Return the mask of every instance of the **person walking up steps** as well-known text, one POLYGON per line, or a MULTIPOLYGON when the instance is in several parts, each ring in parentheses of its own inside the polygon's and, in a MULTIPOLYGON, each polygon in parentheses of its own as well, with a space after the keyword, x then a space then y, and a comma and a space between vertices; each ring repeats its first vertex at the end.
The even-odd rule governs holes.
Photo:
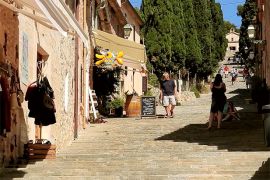
POLYGON ((177 92, 176 86, 174 80, 171 80, 168 73, 166 71, 163 75, 163 81, 161 82, 160 89, 160 99, 161 99, 166 112, 166 116, 164 117, 169 117, 173 118, 174 114, 174 112, 173 111, 176 104, 176 98, 175 100, 176 90, 177 92))
POLYGON ((226 90, 226 86, 224 82, 223 84, 222 77, 219 73, 215 77, 214 82, 210 84, 212 85, 210 86, 212 93, 212 100, 210 112, 208 128, 207 128, 209 131, 212 127, 212 123, 216 114, 217 114, 217 118, 218 122, 217 128, 220 129, 221 127, 221 123, 223 112, 224 106, 226 102, 226 98, 225 94, 226 90))
POLYGON ((227 79, 229 72, 229 67, 226 65, 224 68, 225 79, 226 77, 227 79))

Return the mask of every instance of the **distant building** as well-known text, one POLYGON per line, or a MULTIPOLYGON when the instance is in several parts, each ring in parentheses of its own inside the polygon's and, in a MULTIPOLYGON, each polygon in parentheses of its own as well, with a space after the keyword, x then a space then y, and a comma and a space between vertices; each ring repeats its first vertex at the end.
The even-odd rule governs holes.
POLYGON ((232 28, 229 33, 226 34, 226 39, 228 40, 228 44, 225 57, 225 60, 229 60, 227 59, 230 58, 234 56, 236 52, 239 52, 239 33, 235 32, 235 29, 232 28))

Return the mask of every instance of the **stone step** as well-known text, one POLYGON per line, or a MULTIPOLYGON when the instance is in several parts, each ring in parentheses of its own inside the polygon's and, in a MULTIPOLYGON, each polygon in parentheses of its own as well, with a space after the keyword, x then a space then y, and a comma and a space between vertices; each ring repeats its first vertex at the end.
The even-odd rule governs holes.
MULTIPOLYGON (((45 176, 45 177, 41 175, 39 176, 31 176, 27 175, 22 178, 13 178, 16 179, 24 179, 35 180, 37 179, 42 180, 46 180, 48 179, 53 180, 57 179, 74 180, 74 179, 79 180, 83 180, 87 179, 94 180, 140 180, 144 179, 149 180, 161 180, 168 179, 177 180, 181 179, 186 180, 199 180, 197 179, 204 180, 209 180, 213 179, 222 180, 227 180, 236 179, 236 178, 236 177, 226 175, 213 175, 205 174, 197 175, 187 174, 185 175, 176 175, 172 176, 164 175, 151 175, 145 176, 141 175, 125 176, 100 176, 102 175, 96 176, 78 176, 80 175, 74 176, 45 176)), ((250 175, 238 175, 237 178, 238 180, 245 180, 250 179, 250 175)))

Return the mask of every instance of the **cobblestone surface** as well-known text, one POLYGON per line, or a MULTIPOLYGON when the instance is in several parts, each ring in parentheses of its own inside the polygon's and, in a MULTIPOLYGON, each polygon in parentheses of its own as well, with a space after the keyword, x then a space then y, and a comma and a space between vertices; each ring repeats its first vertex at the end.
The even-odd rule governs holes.
MULTIPOLYGON (((25 166, 6 168, 4 173, 2 179, 18 178, 25 179, 105 179, 111 180, 118 179, 123 180, 127 179, 136 180, 157 180, 170 179, 174 180, 211 179, 223 180, 232 179, 270 179, 270 149, 265 147, 263 137, 263 128, 261 116, 256 113, 255 108, 255 104, 248 104, 249 92, 244 89, 244 82, 237 82, 233 86, 227 81, 227 97, 236 104, 241 116, 241 120, 228 122, 222 124, 223 129, 218 130, 214 128, 211 132, 206 130, 209 113, 210 103, 210 94, 201 97, 182 106, 177 106, 175 110, 175 118, 170 118, 144 119, 140 120, 134 119, 109 119, 107 124, 91 124, 87 130, 65 150, 59 153, 56 160, 48 160, 32 163, 25 166)), ((163 107, 157 107, 158 114, 164 113, 163 107)))

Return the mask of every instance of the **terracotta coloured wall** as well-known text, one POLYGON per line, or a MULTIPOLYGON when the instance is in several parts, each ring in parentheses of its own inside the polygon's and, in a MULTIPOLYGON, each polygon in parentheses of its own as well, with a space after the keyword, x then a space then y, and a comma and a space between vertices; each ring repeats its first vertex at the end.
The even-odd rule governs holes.
MULTIPOLYGON (((18 46, 19 42, 19 35, 18 18, 13 12, 6 8, 0 5, 0 63, 5 65, 11 63, 11 65, 15 71, 18 67, 18 60, 16 50, 18 46)), ((19 143, 20 129, 20 118, 17 109, 11 110, 11 131, 6 133, 4 136, 0 136, 0 172, 3 165, 10 163, 15 162, 19 155, 19 147, 18 141, 19 143)))

